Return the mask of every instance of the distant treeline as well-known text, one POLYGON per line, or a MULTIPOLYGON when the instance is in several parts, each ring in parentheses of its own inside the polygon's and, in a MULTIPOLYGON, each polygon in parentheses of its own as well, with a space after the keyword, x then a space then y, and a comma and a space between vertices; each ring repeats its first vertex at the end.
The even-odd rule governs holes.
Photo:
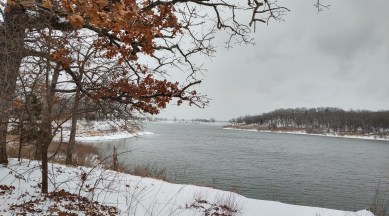
POLYGON ((195 123, 215 123, 215 119, 214 118, 206 119, 201 119, 197 118, 199 119, 192 119, 191 121, 195 123))
POLYGON ((357 133, 355 132, 368 133, 381 133, 389 131, 389 111, 352 110, 346 111, 340 108, 326 107, 319 108, 300 108, 278 109, 271 112, 258 115, 238 117, 230 120, 230 123, 235 124, 252 124, 265 125, 269 127, 269 129, 273 129, 281 127, 289 127, 309 129, 317 129, 335 132, 350 132, 357 133))

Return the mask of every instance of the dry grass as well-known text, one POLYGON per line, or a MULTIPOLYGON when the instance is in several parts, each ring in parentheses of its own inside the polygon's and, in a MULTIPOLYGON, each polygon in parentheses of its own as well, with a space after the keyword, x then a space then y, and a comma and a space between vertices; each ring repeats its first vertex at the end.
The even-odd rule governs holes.
POLYGON ((165 182, 167 179, 167 173, 166 168, 160 168, 156 165, 152 165, 146 164, 148 165, 141 165, 135 166, 133 170, 130 172, 131 174, 143 177, 147 177, 164 180, 165 182))
MULTIPOLYGON (((28 159, 34 159, 35 147, 34 145, 30 144, 26 144, 22 146, 21 153, 21 158, 28 159)), ((13 158, 18 158, 19 154, 19 144, 15 144, 17 143, 11 145, 7 145, 7 153, 8 157, 13 158)))
MULTIPOLYGON (((90 167, 94 166, 96 162, 95 159, 101 157, 100 153, 96 147, 92 145, 76 143, 73 149, 72 159, 73 161, 72 165, 77 166, 83 166, 90 167)), ((66 152, 68 145, 69 144, 65 143, 53 142, 49 147, 48 151, 50 155, 54 155, 52 159, 53 162, 60 163, 65 163, 66 153, 66 152)))
POLYGON ((83 133, 85 134, 83 135, 90 136, 99 136, 103 135, 103 132, 97 131, 88 131, 83 133))
MULTIPOLYGON (((73 149, 72 159, 74 160, 72 165, 76 165, 89 167, 94 166, 95 159, 100 157, 98 150, 95 146, 77 143, 76 143, 73 149)), ((66 143, 52 142, 48 149, 48 155, 51 162, 63 164, 65 163, 67 146, 68 144, 66 143)), ((21 158, 33 160, 35 152, 35 144, 23 144, 21 151, 21 158)), ((14 143, 10 145, 7 145, 7 153, 10 158, 19 158, 19 143, 14 143)))
MULTIPOLYGON (((72 165, 77 166, 94 167, 97 165, 105 169, 113 170, 112 155, 103 160, 103 157, 95 146, 86 144, 76 143, 73 149, 72 159, 73 161, 72 165)), ((138 176, 159 179, 164 181, 168 181, 167 174, 167 169, 158 167, 157 164, 136 165, 132 168, 123 164, 119 162, 118 172, 126 173, 138 176)), ((48 154, 50 161, 61 164, 65 164, 66 154, 68 143, 52 142, 48 149, 48 154)), ((35 149, 35 145, 31 144, 23 144, 21 152, 21 158, 26 159, 34 160, 35 149)), ((7 153, 10 158, 18 158, 19 154, 19 144, 14 141, 11 145, 7 145, 7 153)))
POLYGON ((375 192, 374 198, 373 198, 371 206, 369 209, 375 216, 388 216, 389 214, 388 210, 389 208, 389 191, 388 186, 383 186, 379 183, 375 192))
MULTIPOLYGON (((158 167, 156 164, 150 165, 152 164, 140 165, 136 165, 132 168, 123 164, 122 162, 119 162, 118 170, 116 171, 129 174, 142 177, 157 179, 165 181, 169 181, 169 180, 167 176, 167 169, 158 167)), ((105 169, 112 169, 112 160, 108 160, 102 164, 105 169)))
POLYGON ((199 193, 194 196, 194 202, 186 205, 186 209, 195 209, 201 212, 207 216, 234 216, 241 215, 244 210, 245 203, 241 202, 241 200, 236 196, 238 195, 233 193, 223 194, 219 194, 215 196, 213 201, 208 200, 209 196, 199 193))

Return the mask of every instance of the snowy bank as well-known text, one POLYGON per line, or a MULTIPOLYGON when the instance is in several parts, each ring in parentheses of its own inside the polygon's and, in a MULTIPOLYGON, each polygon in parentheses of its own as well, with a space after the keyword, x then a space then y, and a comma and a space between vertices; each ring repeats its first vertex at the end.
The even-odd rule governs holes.
MULTIPOLYGON (((154 133, 144 131, 134 130, 131 132, 125 129, 126 127, 125 123, 120 121, 116 122, 108 121, 84 121, 78 120, 77 126, 76 141, 81 142, 96 142, 108 140, 118 139, 122 139, 140 136, 150 135, 154 133)), ((69 138, 71 125, 69 120, 62 125, 63 129, 62 134, 62 140, 66 142, 69 138)), ((61 139, 61 134, 57 134, 53 140, 58 141, 61 139)))
MULTIPOLYGON (((278 202, 250 199, 234 193, 198 186, 174 184, 158 180, 129 175, 112 171, 82 167, 70 167, 54 164, 49 164, 50 178, 50 190, 60 191, 43 199, 39 191, 40 175, 39 162, 26 160, 20 164, 13 158, 7 168, 0 166, 0 214, 6 216, 21 213, 27 206, 30 213, 26 215, 55 215, 59 211, 81 215, 89 215, 88 209, 80 208, 71 203, 75 196, 80 195, 84 200, 95 201, 102 205, 118 207, 115 211, 118 215, 156 215, 160 216, 177 215, 213 215, 217 214, 255 216, 261 215, 268 216, 370 216, 374 215, 366 210, 352 212, 286 204, 278 202), (63 197, 71 197, 64 201, 63 197), (67 192, 73 193, 68 196, 67 192)), ((105 206, 97 209, 107 209, 105 206)), ((106 213, 101 215, 110 215, 106 213)))
POLYGON ((98 135, 94 134, 96 135, 87 136, 89 135, 81 135, 76 136, 76 141, 81 142, 98 142, 110 140, 119 139, 124 139, 133 137, 137 137, 147 135, 151 135, 155 133, 149 132, 138 132, 132 133, 124 131, 122 132, 117 132, 107 133, 98 135))
POLYGON ((224 127, 222 128, 228 130, 247 131, 255 132, 270 133, 289 134, 303 135, 316 136, 328 137, 343 138, 355 139, 374 140, 385 141, 389 141, 389 137, 383 137, 363 135, 343 135, 331 133, 318 134, 312 133, 308 133, 304 130, 285 131, 279 130, 280 131, 267 130, 247 129, 228 127, 224 127))

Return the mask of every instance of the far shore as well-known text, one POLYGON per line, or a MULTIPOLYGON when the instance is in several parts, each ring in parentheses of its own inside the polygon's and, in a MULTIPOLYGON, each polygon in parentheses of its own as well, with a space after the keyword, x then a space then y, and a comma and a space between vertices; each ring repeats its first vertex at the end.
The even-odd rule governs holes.
POLYGON ((224 126, 223 129, 232 130, 237 130, 257 132, 266 133, 271 133, 292 134, 303 135, 318 136, 331 137, 340 138, 359 139, 370 140, 385 141, 389 141, 389 136, 382 136, 376 134, 372 134, 350 133, 351 132, 346 133, 342 133, 328 132, 330 133, 323 132, 319 133, 314 131, 307 132, 307 129, 299 128, 281 128, 271 129, 264 127, 266 126, 252 125, 227 125, 229 126, 224 126))

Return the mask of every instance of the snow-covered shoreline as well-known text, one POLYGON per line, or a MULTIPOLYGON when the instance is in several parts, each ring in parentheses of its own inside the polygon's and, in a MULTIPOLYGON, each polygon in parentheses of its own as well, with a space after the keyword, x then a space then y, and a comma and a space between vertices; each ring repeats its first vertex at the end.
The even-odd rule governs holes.
MULTIPOLYGON (((54 164, 50 166, 50 190, 64 190, 87 198, 92 201, 96 201, 104 205, 118 207, 118 215, 184 215, 203 215, 207 212, 212 213, 227 211, 226 205, 244 216, 256 216, 260 215, 269 216, 362 216, 374 216, 371 212, 364 210, 354 212, 315 207, 292 205, 274 201, 268 201, 252 199, 230 192, 200 186, 174 184, 155 179, 145 178, 107 170, 82 167, 68 167, 63 165, 54 164), (80 176, 87 174, 85 178, 80 176)), ((5 216, 14 215, 18 212, 18 208, 10 209, 10 205, 27 203, 28 201, 38 199, 43 196, 39 193, 40 171, 39 162, 25 160, 20 165, 15 158, 10 160, 8 167, 0 167, 0 185, 14 186, 14 189, 0 193, 0 211, 5 216)), ((28 215, 44 215, 51 208, 63 208, 70 204, 68 200, 62 203, 54 203, 50 200, 43 199, 32 204, 34 208, 40 209, 40 212, 31 213, 28 215)), ((86 215, 88 214, 75 210, 68 210, 78 215, 86 215)))
MULTIPOLYGON (((286 204, 281 202, 252 199, 235 193, 199 186, 180 184, 175 184, 159 180, 130 175, 100 168, 70 167, 58 164, 50 164, 49 175, 50 182, 49 191, 59 191, 59 197, 55 195, 45 196, 40 193, 40 186, 41 179, 40 162, 36 161, 24 160, 21 164, 15 159, 10 159, 8 167, 0 167, 0 215, 6 216, 23 214, 26 206, 30 215, 60 215, 59 212, 78 215, 91 215, 85 210, 68 206, 81 206, 73 203, 66 198, 70 194, 73 200, 73 195, 89 201, 97 205, 96 209, 103 209, 107 206, 111 206, 120 215, 159 215, 163 216, 176 215, 182 216, 203 215, 232 215, 255 216, 259 215, 272 216, 374 216, 371 212, 364 210, 355 212, 316 207, 286 204)), ((103 141, 111 139, 119 139, 152 134, 148 132, 138 132, 130 133, 124 130, 119 126, 113 126, 108 122, 82 122, 78 127, 77 142, 90 142, 103 141)), ((62 135, 69 135, 69 126, 65 125, 62 135)), ((112 215, 105 211, 100 215, 112 215)))
MULTIPOLYGON (((148 135, 152 135, 155 133, 144 131, 145 132, 140 132, 132 133, 123 131, 121 132, 117 132, 104 134, 100 135, 86 136, 87 135, 81 136, 76 136, 76 141, 79 142, 101 142, 109 140, 122 139, 130 138, 134 137, 138 137, 148 135)), ((68 137, 69 136, 65 137, 68 138, 68 137)))
MULTIPOLYGON (((90 122, 83 121, 79 121, 77 125, 76 142, 100 142, 108 140, 123 139, 142 136, 147 135, 151 135, 155 133, 144 131, 136 131, 130 132, 124 129, 123 130, 124 123, 120 122, 100 121, 88 121, 90 122)), ((65 122, 63 126, 64 130, 63 129, 62 134, 58 134, 54 137, 54 141, 60 141, 62 136, 62 141, 68 141, 70 134, 70 122, 65 122)))
POLYGON ((265 130, 247 129, 228 127, 223 127, 223 129, 229 130, 246 131, 257 132, 266 133, 270 133, 289 134, 301 135, 316 136, 326 137, 341 138, 355 139, 370 140, 385 141, 389 141, 389 139, 388 137, 382 138, 374 136, 368 136, 348 135, 342 135, 330 133, 322 134, 307 133, 307 132, 303 130, 295 131, 279 131, 265 130))

